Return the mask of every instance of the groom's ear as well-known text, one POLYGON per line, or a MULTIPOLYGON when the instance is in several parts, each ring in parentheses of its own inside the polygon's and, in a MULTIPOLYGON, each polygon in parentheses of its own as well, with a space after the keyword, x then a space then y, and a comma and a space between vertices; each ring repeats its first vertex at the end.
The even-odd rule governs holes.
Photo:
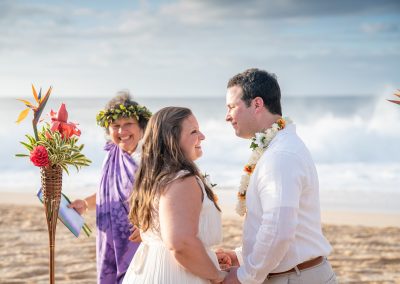
POLYGON ((264 108, 264 102, 262 98, 261 97, 257 97, 253 99, 253 104, 255 108, 256 112, 257 112, 264 108))

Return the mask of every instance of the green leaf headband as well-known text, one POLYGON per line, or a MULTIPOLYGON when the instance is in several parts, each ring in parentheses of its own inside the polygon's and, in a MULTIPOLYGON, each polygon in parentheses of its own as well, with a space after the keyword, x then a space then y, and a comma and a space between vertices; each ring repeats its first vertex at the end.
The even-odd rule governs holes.
POLYGON ((120 103, 120 105, 110 109, 106 110, 101 110, 96 116, 96 120, 98 125, 102 127, 107 128, 109 124, 121 118, 126 118, 135 117, 138 121, 141 119, 149 120, 152 114, 145 106, 136 105, 132 105, 126 106, 120 103))

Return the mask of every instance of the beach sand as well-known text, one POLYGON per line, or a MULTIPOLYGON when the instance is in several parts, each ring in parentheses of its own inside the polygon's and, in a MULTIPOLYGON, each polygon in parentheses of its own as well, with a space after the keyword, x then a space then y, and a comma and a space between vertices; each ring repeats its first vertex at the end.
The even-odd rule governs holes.
MULTIPOLYGON (((333 246, 333 253, 328 257, 341 283, 400 283, 400 215, 392 214, 341 212, 323 212, 323 229, 326 236, 333 246)), ((3 194, 0 203, 0 283, 48 283, 48 235, 43 208, 39 206, 35 197, 24 194, 3 194)), ((56 245, 56 283, 96 283, 95 237, 82 236, 76 239, 60 221, 57 226, 56 245)), ((222 247, 233 248, 240 244, 241 238, 241 219, 236 217, 232 214, 225 214, 223 221, 224 238, 222 247)), ((95 218, 93 212, 86 215, 86 220, 94 229, 95 225, 95 218)))

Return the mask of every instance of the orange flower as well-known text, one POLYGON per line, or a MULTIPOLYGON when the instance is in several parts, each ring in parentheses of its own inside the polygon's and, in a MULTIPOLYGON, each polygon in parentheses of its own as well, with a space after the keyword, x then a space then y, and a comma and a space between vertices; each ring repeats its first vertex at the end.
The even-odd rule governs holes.
POLYGON ((246 166, 245 164, 244 170, 247 174, 251 175, 255 168, 255 165, 247 164, 246 166))
POLYGON ((284 129, 286 125, 285 120, 282 118, 281 118, 277 120, 277 123, 279 127, 279 129, 284 129))
POLYGON ((213 196, 214 202, 217 203, 218 202, 218 198, 217 194, 214 193, 213 196))

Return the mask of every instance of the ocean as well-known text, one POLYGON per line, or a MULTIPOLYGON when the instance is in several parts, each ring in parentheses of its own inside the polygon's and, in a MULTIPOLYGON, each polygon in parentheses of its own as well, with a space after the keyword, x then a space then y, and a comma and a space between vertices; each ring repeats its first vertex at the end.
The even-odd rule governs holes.
MULTIPOLYGON (((400 186, 400 107, 386 101, 385 97, 370 96, 322 97, 285 97, 282 103, 284 116, 290 117, 296 125, 298 133, 308 147, 316 164, 319 176, 321 195, 327 197, 326 206, 335 200, 332 206, 336 207, 346 203, 350 197, 361 202, 366 209, 374 205, 381 196, 391 196, 381 200, 380 207, 396 211, 400 200, 393 200, 393 196, 398 197, 400 186)), ((138 102, 145 105, 154 112, 165 106, 184 106, 192 109, 199 122, 201 130, 207 138, 203 142, 203 156, 197 162, 202 171, 210 174, 212 180, 221 190, 234 191, 239 182, 243 167, 250 154, 249 141, 236 137, 230 124, 224 121, 226 110, 224 96, 213 98, 145 98, 137 97, 138 102)), ((72 167, 69 176, 64 174, 63 190, 70 193, 86 195, 96 190, 100 178, 101 166, 104 156, 103 148, 105 141, 104 131, 96 125, 95 115, 107 102, 107 98, 80 99, 74 98, 59 98, 53 93, 44 112, 49 113, 51 109, 57 111, 61 102, 66 103, 70 121, 78 123, 82 133, 80 140, 85 146, 83 152, 92 162, 92 166, 84 168, 78 173, 72 167)), ((17 116, 24 107, 22 103, 14 99, 0 99, 0 111, 4 123, 0 131, 1 144, 0 151, 0 192, 16 191, 21 192, 35 191, 40 185, 39 168, 33 166, 28 158, 18 158, 13 155, 27 151, 18 141, 25 141, 24 134, 33 134, 31 123, 32 113, 20 124, 15 123, 17 116)), ((43 119, 49 118, 42 114, 43 119)))

